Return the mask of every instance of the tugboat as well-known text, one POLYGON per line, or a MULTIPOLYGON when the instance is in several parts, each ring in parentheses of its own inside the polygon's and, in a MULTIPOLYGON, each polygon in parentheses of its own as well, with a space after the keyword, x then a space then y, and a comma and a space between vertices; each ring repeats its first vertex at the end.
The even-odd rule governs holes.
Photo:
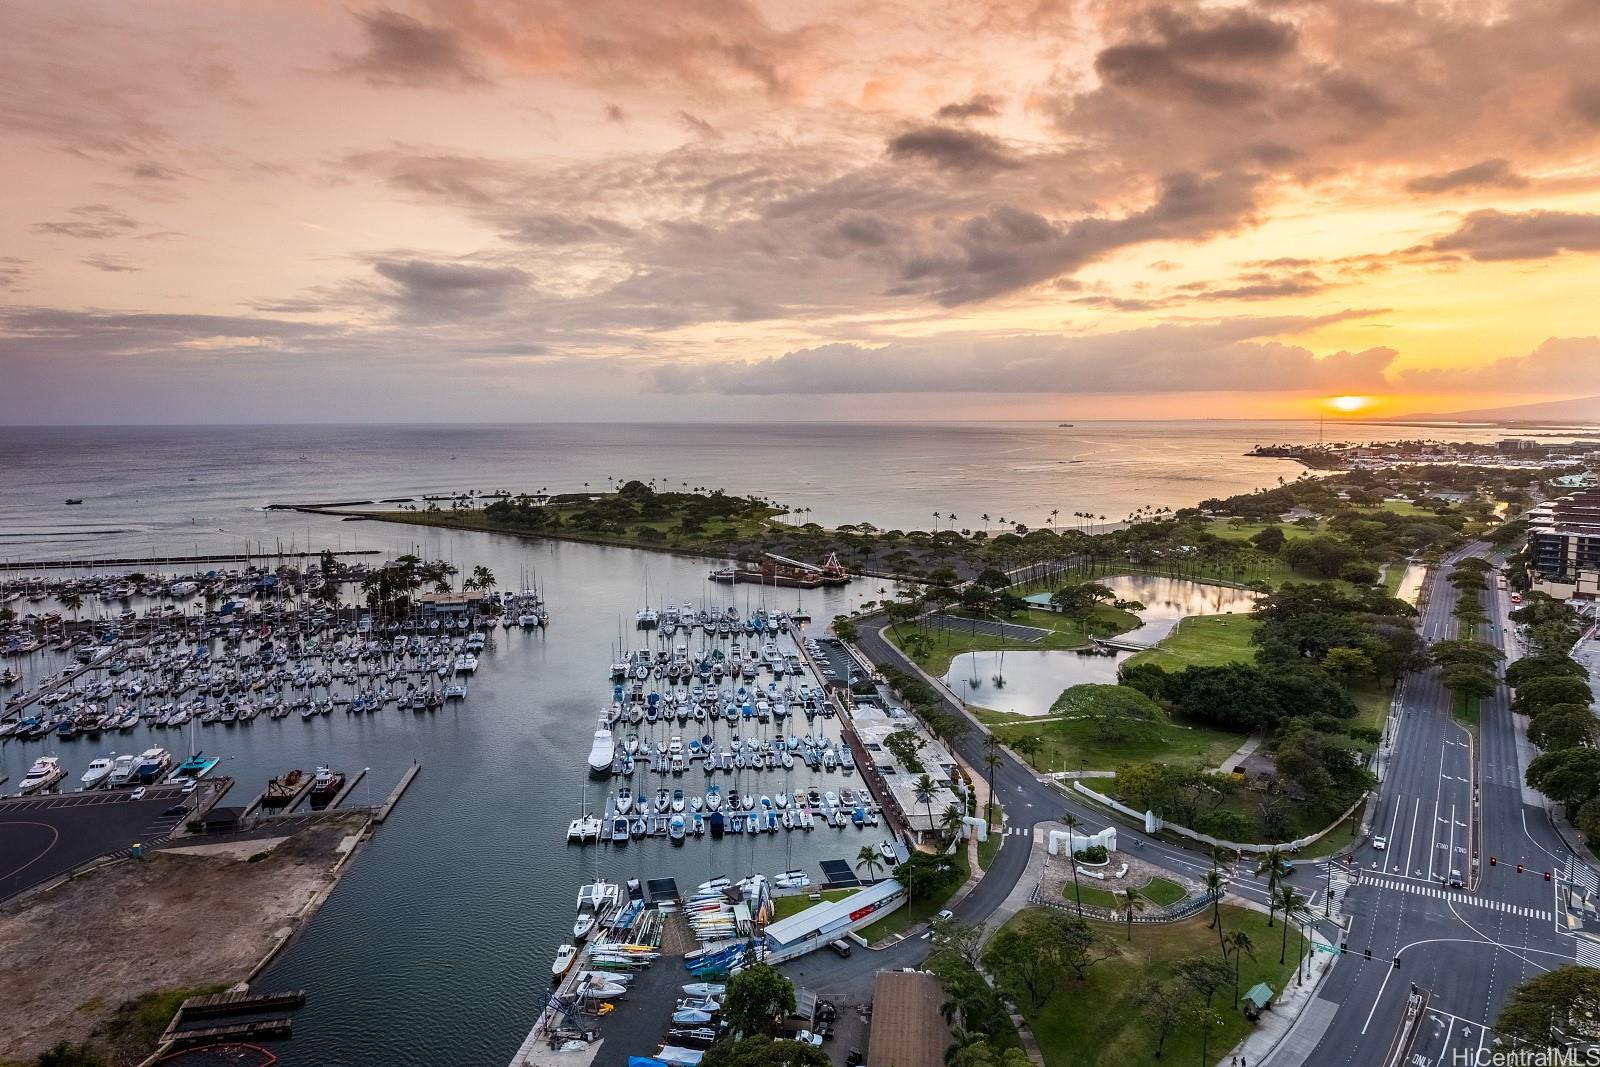
POLYGON ((260 806, 264 808, 279 808, 288 804, 298 790, 303 778, 302 772, 298 769, 293 769, 282 775, 269 780, 260 801, 260 806))
POLYGON ((318 766, 309 794, 311 804, 315 807, 325 806, 332 801, 344 784, 346 778, 342 773, 334 772, 326 766, 318 766))

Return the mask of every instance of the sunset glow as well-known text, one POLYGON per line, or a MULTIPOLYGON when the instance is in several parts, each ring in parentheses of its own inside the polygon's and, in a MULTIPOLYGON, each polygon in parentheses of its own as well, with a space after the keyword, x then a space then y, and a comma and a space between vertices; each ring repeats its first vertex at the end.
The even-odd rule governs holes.
POLYGON ((1600 86, 1591 71, 1600 7, 1549 0, 1503 5, 1156 3, 1017 4, 951 0, 917 7, 726 0, 704 5, 498 0, 482 3, 132 5, 22 0, 7 5, 5 106, 0 108, 8 211, 0 222, 0 416, 14 421, 253 419, 1013 418, 1044 410, 1073 417, 1401 415, 1600 394, 1600 347, 1591 306, 1600 282, 1600 86))
POLYGON ((1329 406, 1340 412, 1349 414, 1359 412, 1370 405, 1370 400, 1366 397, 1349 395, 1330 398, 1327 402, 1329 406))

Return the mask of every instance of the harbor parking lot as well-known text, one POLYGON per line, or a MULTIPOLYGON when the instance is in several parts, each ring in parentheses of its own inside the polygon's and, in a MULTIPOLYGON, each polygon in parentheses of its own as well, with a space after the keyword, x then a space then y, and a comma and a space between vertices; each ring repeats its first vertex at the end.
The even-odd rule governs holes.
POLYGON ((48 882, 95 858, 128 850, 135 842, 150 847, 163 842, 185 815, 171 810, 185 799, 178 787, 152 787, 138 800, 132 799, 131 791, 75 793, 0 800, 0 900, 48 882))

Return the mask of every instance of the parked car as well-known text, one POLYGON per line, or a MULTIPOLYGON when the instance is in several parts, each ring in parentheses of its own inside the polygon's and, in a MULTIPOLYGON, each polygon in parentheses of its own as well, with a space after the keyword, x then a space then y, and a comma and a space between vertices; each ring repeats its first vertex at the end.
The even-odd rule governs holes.
POLYGON ((848 958, 851 954, 852 950, 851 944, 846 940, 841 938, 831 941, 828 946, 833 951, 840 957, 848 958))

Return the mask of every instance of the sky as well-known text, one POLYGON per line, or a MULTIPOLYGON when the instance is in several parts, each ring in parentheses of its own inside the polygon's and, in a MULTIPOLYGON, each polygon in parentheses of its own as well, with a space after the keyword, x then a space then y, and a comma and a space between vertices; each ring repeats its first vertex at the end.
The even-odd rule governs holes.
POLYGON ((422 0, 417 3, 0 1, 0 419, 3 423, 1305 417, 1438 412, 1600 394, 1600 0, 1146 2, 1142 0, 807 0, 422 0))

